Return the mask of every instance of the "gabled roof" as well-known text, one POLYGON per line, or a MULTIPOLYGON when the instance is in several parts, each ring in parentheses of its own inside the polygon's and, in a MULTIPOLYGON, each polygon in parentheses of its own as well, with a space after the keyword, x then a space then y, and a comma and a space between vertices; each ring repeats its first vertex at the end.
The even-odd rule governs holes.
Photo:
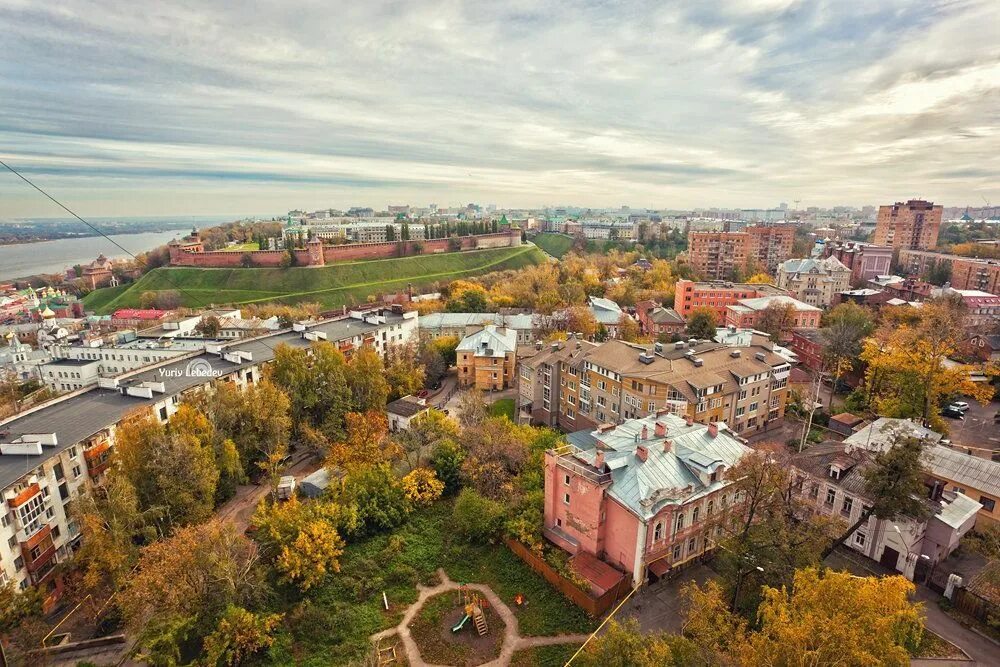
POLYGON ((503 357, 506 353, 515 351, 517 346, 517 333, 512 329, 500 329, 493 325, 486 325, 483 329, 463 338, 456 349, 460 351, 473 352, 476 357, 503 357))

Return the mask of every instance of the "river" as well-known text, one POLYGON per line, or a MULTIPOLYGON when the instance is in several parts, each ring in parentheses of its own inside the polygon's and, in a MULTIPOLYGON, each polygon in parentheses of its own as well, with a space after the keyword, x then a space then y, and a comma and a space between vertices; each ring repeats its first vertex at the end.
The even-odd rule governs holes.
POLYGON ((10 245, 0 245, 0 280, 7 280, 40 274, 62 273, 68 268, 78 264, 88 264, 102 254, 112 259, 126 257, 148 251, 186 234, 186 230, 167 231, 75 238, 10 245))

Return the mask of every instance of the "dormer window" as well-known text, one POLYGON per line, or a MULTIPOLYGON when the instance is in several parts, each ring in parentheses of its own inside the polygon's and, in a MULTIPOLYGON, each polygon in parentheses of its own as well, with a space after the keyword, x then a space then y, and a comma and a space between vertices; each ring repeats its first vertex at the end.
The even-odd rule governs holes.
POLYGON ((840 480, 842 471, 838 466, 831 466, 829 472, 830 477, 835 480, 840 480))

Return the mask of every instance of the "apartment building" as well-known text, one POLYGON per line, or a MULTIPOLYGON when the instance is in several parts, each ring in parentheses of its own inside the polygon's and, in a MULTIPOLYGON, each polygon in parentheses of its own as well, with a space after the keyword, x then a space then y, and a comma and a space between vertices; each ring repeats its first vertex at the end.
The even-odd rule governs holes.
POLYGON ((576 338, 572 333, 567 341, 556 341, 546 346, 539 342, 535 344, 534 354, 518 355, 517 371, 518 404, 519 410, 531 415, 532 424, 554 427, 559 426, 561 390, 563 386, 577 392, 581 369, 578 358, 596 348, 598 344, 576 338))
POLYGON ((515 331, 486 324, 484 328, 462 339, 456 348, 458 373, 458 382, 460 386, 492 391, 505 389, 515 382, 517 335, 515 331))
POLYGON ((875 245, 902 249, 927 250, 936 248, 942 217, 943 207, 923 200, 910 200, 904 203, 899 201, 892 205, 884 205, 879 208, 873 240, 875 245))
POLYGON ((571 433, 565 446, 545 452, 544 511, 544 536, 573 555, 590 554, 618 571, 629 573, 635 586, 672 574, 712 552, 723 532, 723 525, 743 501, 725 475, 750 449, 721 423, 702 424, 662 411, 640 419, 571 433))
POLYGON ((558 350, 547 357, 533 358, 528 369, 522 369, 520 393, 525 411, 528 397, 532 400, 530 412, 539 422, 558 426, 568 431, 596 428, 601 425, 642 417, 661 409, 688 416, 701 423, 724 421, 738 434, 756 433, 783 418, 787 395, 787 380, 791 365, 765 345, 738 348, 710 341, 684 342, 643 346, 614 340, 590 347, 571 342, 569 351, 558 350), (546 377, 544 365, 558 365, 558 373, 546 377))
POLYGON ((158 420, 166 422, 186 396, 216 381, 232 382, 240 386, 261 380, 262 366, 274 359, 274 348, 281 344, 304 348, 319 340, 329 341, 346 353, 365 345, 384 353, 388 346, 416 340, 417 315, 371 310, 325 321, 298 324, 277 334, 229 344, 218 343, 157 365, 99 380, 96 386, 78 391, 0 421, 0 583, 13 581, 21 590, 31 585, 44 586, 52 603, 62 586, 53 572, 56 564, 70 557, 79 544, 80 530, 68 513, 66 505, 89 487, 100 483, 107 468, 117 424, 135 410, 149 410, 158 420))
POLYGON ((784 290, 769 284, 736 283, 725 281, 698 282, 683 279, 676 282, 675 290, 674 310, 684 319, 688 319, 694 309, 706 307, 712 309, 716 314, 719 323, 725 322, 727 306, 737 303, 741 300, 788 293, 784 290))
POLYGON ((791 259, 779 264, 777 274, 777 286, 786 290, 802 302, 815 306, 828 307, 832 305, 840 292, 847 290, 850 285, 851 270, 834 257, 822 259, 791 259))
POLYGON ((669 336, 682 334, 686 326, 685 320, 672 308, 667 308, 651 300, 647 300, 636 303, 636 314, 643 334, 654 336, 669 336))
POLYGON ((889 274, 892 262, 893 248, 889 246, 880 246, 860 242, 849 241, 845 242, 825 242, 822 255, 825 259, 831 257, 835 258, 851 270, 850 283, 853 286, 863 285, 878 276, 889 274))
POLYGON ((688 261, 705 280, 724 280, 738 272, 760 269, 774 273, 778 264, 788 258, 791 253, 794 237, 794 225, 757 225, 746 228, 742 231, 688 231, 688 261))
POLYGON ((921 276, 936 267, 948 266, 950 271, 949 283, 954 289, 971 290, 978 290, 993 294, 1000 294, 1000 260, 992 259, 980 259, 929 251, 904 249, 899 251, 899 264, 902 271, 909 275, 921 276))
MULTIPOLYGON (((983 508, 980 503, 960 493, 947 491, 927 500, 930 518, 918 521, 901 518, 887 520, 872 516, 852 533, 845 542, 846 546, 913 580, 923 580, 933 565, 946 558, 958 547, 960 540, 976 525, 977 513, 983 508)), ((794 493, 814 513, 840 518, 849 526, 857 522, 873 503, 867 495, 863 474, 872 464, 873 452, 851 446, 848 442, 831 442, 813 446, 791 458, 795 473, 794 493)))

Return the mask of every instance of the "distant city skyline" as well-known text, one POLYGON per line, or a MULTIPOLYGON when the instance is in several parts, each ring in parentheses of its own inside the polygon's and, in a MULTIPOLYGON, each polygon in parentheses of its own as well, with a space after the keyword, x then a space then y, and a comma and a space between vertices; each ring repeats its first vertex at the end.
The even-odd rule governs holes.
MULTIPOLYGON (((995 38, 1000 12, 996 2, 897 2, 860 5, 769 0, 693 4, 637 3, 383 2, 238 7, 212 0, 195 4, 167 1, 152 7, 71 0, 54 5, 0 0, 0 99, 0 156, 84 216, 242 215, 238 212, 435 202, 493 203, 502 208, 538 208, 558 201, 599 208, 771 208, 783 201, 791 206, 879 205, 919 198, 956 208, 1000 203, 1000 45, 995 38)), ((64 217, 62 212, 9 173, 0 169, 0 218, 64 217)))

